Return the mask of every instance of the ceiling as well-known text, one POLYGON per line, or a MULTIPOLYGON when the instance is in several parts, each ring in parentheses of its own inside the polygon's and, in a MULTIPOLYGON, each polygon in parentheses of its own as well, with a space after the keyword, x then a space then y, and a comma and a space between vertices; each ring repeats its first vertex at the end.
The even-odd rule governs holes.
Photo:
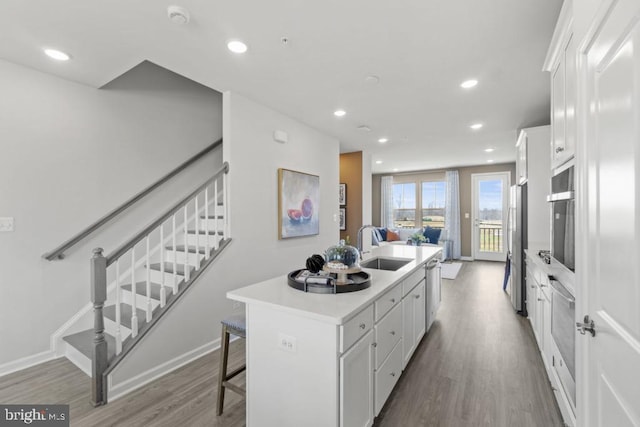
POLYGON ((419 0, 227 1, 175 0, 190 12, 191 20, 186 26, 173 23, 167 18, 167 4, 153 0, 116 0, 93 2, 74 0, 3 0, 3 12, 0 16, 0 58, 95 87, 103 85, 146 59, 219 91, 235 91, 339 139, 342 152, 365 150, 372 154, 374 173, 431 169, 514 161, 517 129, 549 123, 549 76, 541 70, 562 0, 419 0), (72 61, 56 62, 41 54, 43 47, 54 47, 72 55, 72 61), (231 39, 243 39, 249 50, 241 55, 230 53, 225 44, 231 39), (461 81, 475 77, 480 82, 474 89, 461 89, 461 81), (340 108, 348 112, 343 118, 335 118, 333 111, 340 108), (485 127, 474 131, 468 126, 478 121, 485 127), (378 84, 366 81, 371 74, 380 78, 378 84), (382 136, 389 138, 388 144, 376 142, 382 136), (356 129, 363 125, 370 127, 370 132, 356 129))

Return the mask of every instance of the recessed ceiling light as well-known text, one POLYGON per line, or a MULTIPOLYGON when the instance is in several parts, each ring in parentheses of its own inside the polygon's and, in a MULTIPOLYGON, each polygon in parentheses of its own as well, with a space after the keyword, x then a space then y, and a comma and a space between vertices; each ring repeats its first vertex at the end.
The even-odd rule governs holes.
POLYGON ((495 161, 493 159, 489 159, 488 161, 487 159, 487 163, 492 163, 495 161))
POLYGON ((64 52, 54 49, 50 49, 46 48, 48 49, 44 49, 44 53, 51 58, 60 61, 66 61, 70 59, 70 55, 64 52))
POLYGON ((460 87, 467 89, 474 87, 478 84, 478 81, 474 79, 470 79, 465 81, 460 84, 460 87))
POLYGON ((384 162, 382 160, 378 160, 374 163, 378 164, 382 164, 384 162))
POLYGON ((334 112, 333 114, 338 117, 342 117, 346 115, 346 111, 340 109, 335 111, 334 112))
POLYGON ((381 138, 377 141, 380 143, 384 143, 388 142, 388 138, 382 137, 384 138, 381 138))
POLYGON ((361 125, 356 128, 359 130, 365 132, 370 132, 371 130, 371 128, 369 126, 365 125, 361 125))
POLYGON ((496 149, 492 148, 488 148, 484 150, 485 152, 489 153, 494 151, 496 149))
POLYGON ((227 46, 229 50, 235 53, 245 53, 248 49, 246 44, 241 41, 237 40, 233 40, 228 42, 227 46))
POLYGON ((475 123, 470 126, 471 129, 476 130, 477 130, 483 127, 483 124, 481 123, 475 123))

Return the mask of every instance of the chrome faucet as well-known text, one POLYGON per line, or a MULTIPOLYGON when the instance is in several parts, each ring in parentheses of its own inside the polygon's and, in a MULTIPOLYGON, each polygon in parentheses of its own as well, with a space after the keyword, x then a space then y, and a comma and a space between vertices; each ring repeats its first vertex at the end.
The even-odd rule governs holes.
POLYGON ((362 231, 368 228, 375 228, 375 226, 368 224, 369 225, 364 225, 360 227, 357 233, 357 244, 356 248, 358 249, 360 256, 361 259, 363 254, 364 254, 362 244, 363 246, 362 237, 362 231))

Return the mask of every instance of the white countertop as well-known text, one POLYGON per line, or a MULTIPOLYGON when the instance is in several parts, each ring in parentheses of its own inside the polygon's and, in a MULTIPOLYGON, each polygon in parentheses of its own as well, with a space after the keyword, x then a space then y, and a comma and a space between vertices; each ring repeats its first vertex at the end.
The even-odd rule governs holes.
MULTIPOLYGON (((228 292, 227 297, 233 300, 239 301, 249 305, 256 304, 270 307, 322 321, 339 325, 344 323, 395 285, 442 251, 442 247, 420 246, 387 245, 373 250, 363 256, 363 261, 375 257, 387 257, 411 259, 413 260, 396 271, 389 271, 363 268, 371 277, 371 286, 363 290, 349 293, 331 294, 324 294, 306 293, 288 286, 287 274, 228 292)), ((300 267, 292 266, 292 271, 300 267)))

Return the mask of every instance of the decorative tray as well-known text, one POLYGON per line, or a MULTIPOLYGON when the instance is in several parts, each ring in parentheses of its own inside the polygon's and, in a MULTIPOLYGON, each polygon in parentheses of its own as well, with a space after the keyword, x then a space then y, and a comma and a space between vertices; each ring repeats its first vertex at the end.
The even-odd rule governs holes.
POLYGON ((311 293, 327 293, 331 294, 338 293, 344 293, 358 291, 370 287, 371 283, 369 274, 363 271, 347 274, 348 282, 344 284, 339 283, 336 274, 331 274, 322 277, 327 283, 314 283, 315 276, 311 276, 305 279, 295 279, 307 269, 299 269, 293 271, 288 274, 288 285, 292 288, 311 293))

